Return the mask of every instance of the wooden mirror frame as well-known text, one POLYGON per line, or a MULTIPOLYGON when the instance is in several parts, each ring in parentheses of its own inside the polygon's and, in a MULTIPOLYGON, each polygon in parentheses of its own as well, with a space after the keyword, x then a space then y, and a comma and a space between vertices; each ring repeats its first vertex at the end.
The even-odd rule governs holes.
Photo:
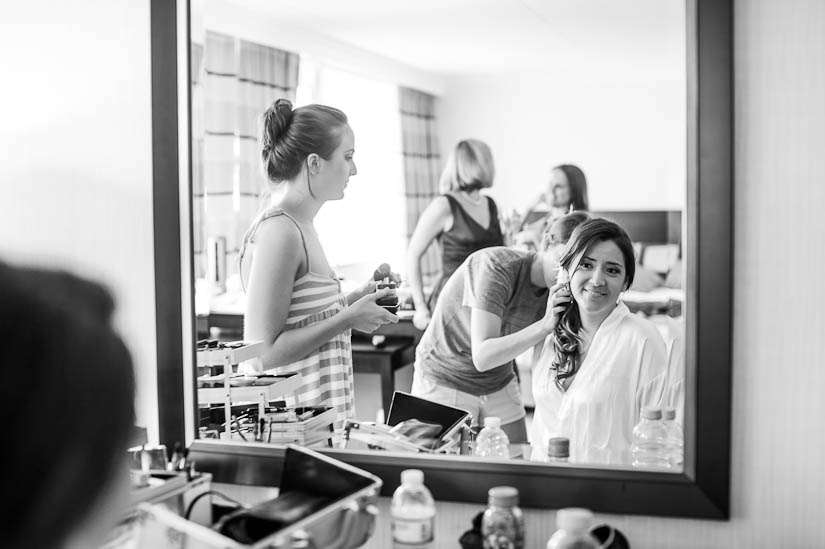
MULTIPOLYGON (((489 486, 505 484, 519 488, 523 507, 550 508, 578 505, 598 512, 728 519, 730 502, 730 464, 733 231, 733 89, 732 0, 687 0, 687 119, 686 302, 686 402, 685 419, 685 472, 678 474, 595 468, 553 467, 530 463, 496 463, 437 456, 415 456, 414 466, 423 470, 437 500, 485 503, 489 486)), ((183 257, 181 245, 192 232, 180 223, 191 220, 191 154, 179 137, 190 135, 191 128, 179 133, 179 100, 188 115, 191 110, 188 91, 178 97, 178 44, 188 44, 189 5, 187 0, 151 0, 152 111, 156 313, 157 317, 157 375, 160 441, 168 445, 185 437, 195 426, 186 426, 185 393, 194 390, 194 376, 186 376, 183 365, 194 364, 195 322, 183 318, 183 298, 189 302, 188 311, 194 311, 192 291, 182 291, 185 275, 192 286, 192 254, 183 257)), ((386 496, 397 483, 401 470, 412 465, 409 455, 330 450, 324 452, 382 477, 386 496)), ((228 443, 226 453, 242 452, 228 443)), ((276 459, 283 451, 274 449, 271 455, 276 459)))

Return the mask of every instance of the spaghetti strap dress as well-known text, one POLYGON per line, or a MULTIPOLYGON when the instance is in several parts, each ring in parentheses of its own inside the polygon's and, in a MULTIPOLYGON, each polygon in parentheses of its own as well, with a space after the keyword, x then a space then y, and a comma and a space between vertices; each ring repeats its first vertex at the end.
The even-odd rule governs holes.
POLYGON ((438 238, 442 255, 442 272, 440 277, 433 286, 433 290, 428 300, 429 311, 433 311, 439 295, 445 283, 453 273, 464 261, 472 253, 483 248, 504 245, 503 234, 500 225, 497 207, 494 201, 489 197, 484 196, 488 203, 490 218, 489 227, 483 227, 467 213, 454 196, 450 194, 444 194, 449 203, 453 220, 453 224, 450 230, 442 232, 438 238))
MULTIPOLYGON (((302 386, 291 395, 285 395, 288 406, 330 406, 336 409, 335 429, 342 428, 346 419, 354 417, 354 396, 351 339, 351 331, 347 330, 338 334, 300 360, 268 370, 267 372, 280 375, 296 372, 302 374, 302 386)), ((245 235, 239 255, 240 264, 248 246, 253 243, 256 232, 261 223, 269 218, 282 215, 292 221, 300 232, 307 262, 308 271, 293 282, 292 294, 284 331, 299 329, 335 316, 348 306, 338 280, 328 275, 320 275, 309 270, 309 258, 303 232, 295 220, 281 209, 269 209, 257 217, 245 235)))

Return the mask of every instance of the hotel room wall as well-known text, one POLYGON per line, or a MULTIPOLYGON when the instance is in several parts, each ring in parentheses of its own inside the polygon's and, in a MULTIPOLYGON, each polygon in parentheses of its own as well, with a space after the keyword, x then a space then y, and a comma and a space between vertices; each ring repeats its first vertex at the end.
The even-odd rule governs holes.
POLYGON ((133 355, 138 381, 137 410, 139 424, 148 426, 150 439, 157 436, 156 347, 154 295, 149 2, 145 0, 85 0, 77 2, 34 1, 5 3, 0 8, 0 53, 3 85, 0 94, 0 178, 2 190, 2 214, 0 218, 0 260, 68 268, 108 284, 118 303, 116 323, 133 355))
POLYGON ((523 210, 545 188, 552 166, 571 162, 582 168, 588 179, 590 207, 597 210, 681 210, 684 206, 686 143, 684 75, 670 76, 663 70, 664 80, 641 83, 630 75, 624 80, 610 73, 602 81, 535 72, 505 75, 455 77, 447 80, 447 89, 437 104, 443 159, 459 140, 470 137, 482 139, 490 145, 496 165, 496 180, 489 192, 503 210, 523 210))

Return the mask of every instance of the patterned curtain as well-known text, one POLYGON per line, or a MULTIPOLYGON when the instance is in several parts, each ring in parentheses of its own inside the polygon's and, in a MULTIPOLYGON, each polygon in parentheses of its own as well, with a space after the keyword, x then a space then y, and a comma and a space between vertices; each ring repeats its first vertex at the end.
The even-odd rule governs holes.
MULTIPOLYGON (((407 223, 406 231, 407 241, 411 237, 421 213, 439 193, 438 184, 441 166, 437 138, 435 112, 435 97, 419 91, 401 87, 399 91, 399 100, 402 135, 402 153, 404 162, 406 215, 407 223)), ((422 258, 422 285, 429 286, 439 274, 441 267, 439 251, 437 245, 433 243, 422 258)))
POLYGON ((262 194, 267 190, 268 183, 262 169, 259 139, 261 135, 262 114, 276 99, 285 98, 294 103, 298 81, 299 55, 241 40, 239 44, 239 64, 237 98, 239 149, 238 159, 239 171, 239 212, 236 218, 235 232, 236 238, 228 248, 234 252, 228 259, 231 266, 229 274, 237 270, 237 252, 242 238, 260 207, 262 194))
MULTIPOLYGON (((262 193, 266 190, 266 181, 260 166, 259 144, 261 115, 272 102, 279 98, 295 99, 298 76, 298 55, 213 32, 207 31, 202 56, 202 71, 197 79, 193 77, 193 151, 194 202, 196 276, 203 277, 206 272, 206 244, 209 238, 224 238, 226 251, 226 275, 231 276, 237 272, 237 255, 242 237, 259 208, 262 193), (202 128, 197 128, 197 118, 202 117, 202 128)), ((193 68, 196 62, 193 49, 193 68)))

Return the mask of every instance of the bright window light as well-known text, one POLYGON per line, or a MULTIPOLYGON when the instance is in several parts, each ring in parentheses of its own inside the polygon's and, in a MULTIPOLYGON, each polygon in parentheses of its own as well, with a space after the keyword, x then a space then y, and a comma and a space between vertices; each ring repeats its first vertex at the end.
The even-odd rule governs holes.
POLYGON ((401 151, 401 133, 397 86, 336 69, 321 67, 316 71, 306 71, 316 77, 312 95, 315 101, 341 109, 346 113, 355 136, 355 161, 358 173, 350 179, 343 200, 325 203, 316 220, 316 227, 329 260, 338 273, 350 278, 367 278, 380 263, 388 262, 396 272, 403 270, 406 247, 406 231, 403 165, 401 151))

